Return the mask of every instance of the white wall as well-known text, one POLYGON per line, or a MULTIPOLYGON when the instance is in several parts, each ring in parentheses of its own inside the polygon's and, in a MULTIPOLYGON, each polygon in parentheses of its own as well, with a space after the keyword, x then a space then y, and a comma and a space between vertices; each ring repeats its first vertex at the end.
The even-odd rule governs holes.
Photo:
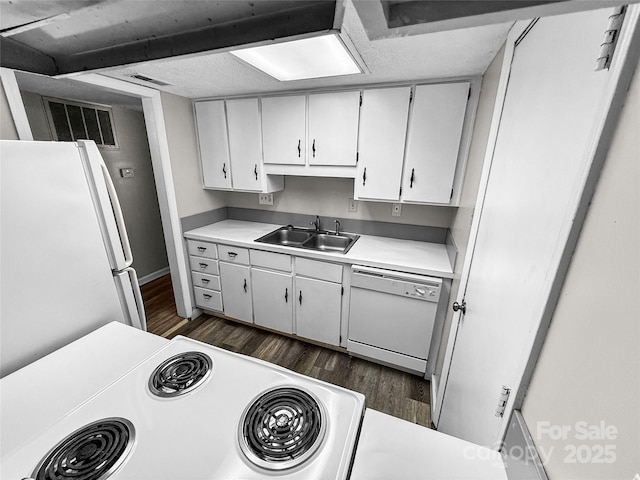
POLYGON ((0 139, 9 140, 18 140, 19 138, 10 110, 3 84, 0 78, 0 139))
POLYGON ((401 217, 391 217, 391 203, 371 202, 358 201, 357 212, 348 212, 348 202, 354 195, 353 179, 334 178, 301 177, 287 176, 285 180, 285 190, 274 194, 274 206, 258 205, 258 194, 230 192, 226 195, 226 204, 232 207, 262 209, 283 212, 364 220, 369 220, 431 226, 448 228, 455 212, 455 208, 422 206, 418 205, 403 205, 401 217))
POLYGON ((640 471, 640 165, 640 74, 637 68, 610 150, 571 263, 522 411, 538 449, 548 459, 545 468, 550 480, 632 480, 640 471), (578 437, 578 421, 594 427, 596 434, 601 433, 601 423, 617 431, 615 438, 584 440, 578 437), (565 438, 555 439, 550 427, 559 429, 565 426, 565 438), (606 448, 615 455, 614 463, 596 463, 611 455, 601 451, 606 448), (579 449, 580 456, 571 456, 572 449, 579 449))
POLYGON ((140 111, 113 106, 112 112, 120 150, 100 149, 114 183, 120 201, 123 207, 123 212, 134 257, 134 266, 140 278, 169 267, 162 227, 158 199, 144 118, 144 114, 140 111), (123 178, 120 174, 121 168, 133 168, 134 178, 123 178))
MULTIPOLYGON (((455 300, 460 284, 460 277, 471 229, 472 217, 475 207, 493 113, 504 54, 504 46, 488 67, 483 77, 478 107, 462 191, 459 207, 455 213, 449 228, 456 244, 458 252, 449 304, 455 300)), ((436 375, 441 374, 453 313, 452 309, 448 308, 443 329, 443 334, 436 364, 436 375)))
POLYGON ((220 208, 226 206, 224 192, 203 190, 200 169, 200 163, 196 135, 195 121, 191 99, 165 93, 161 93, 162 105, 167 134, 178 213, 180 218, 220 208))

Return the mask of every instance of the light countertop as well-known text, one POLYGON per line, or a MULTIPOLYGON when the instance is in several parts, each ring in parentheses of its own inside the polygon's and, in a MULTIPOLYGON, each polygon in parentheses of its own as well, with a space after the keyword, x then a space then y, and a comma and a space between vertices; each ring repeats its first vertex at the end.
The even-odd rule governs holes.
POLYGON ((184 236, 188 239, 212 242, 267 251, 290 254, 297 256, 352 265, 362 265, 424 275, 430 275, 445 278, 453 278, 453 270, 445 245, 441 244, 367 235, 360 235, 360 237, 346 254, 310 250, 256 242, 255 240, 283 225, 279 225, 235 220, 226 220, 185 232, 184 236))
POLYGON ((443 480, 508 480, 503 461, 499 452, 396 418, 368 408, 366 409, 350 479, 355 480, 385 480, 389 479, 406 480, 424 479, 443 480))

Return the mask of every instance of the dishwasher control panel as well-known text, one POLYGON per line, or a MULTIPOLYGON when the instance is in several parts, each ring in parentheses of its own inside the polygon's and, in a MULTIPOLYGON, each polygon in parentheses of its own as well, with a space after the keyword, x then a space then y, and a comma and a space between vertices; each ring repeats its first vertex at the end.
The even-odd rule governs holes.
POLYGON ((371 267, 361 266, 352 266, 352 277, 351 284, 352 288, 362 288, 392 295, 396 295, 435 303, 439 302, 442 285, 442 279, 439 278, 393 271, 371 267))
POLYGON ((404 294, 407 296, 430 301, 436 302, 439 300, 440 290, 440 286, 434 286, 419 284, 415 284, 405 283, 404 290, 404 294))

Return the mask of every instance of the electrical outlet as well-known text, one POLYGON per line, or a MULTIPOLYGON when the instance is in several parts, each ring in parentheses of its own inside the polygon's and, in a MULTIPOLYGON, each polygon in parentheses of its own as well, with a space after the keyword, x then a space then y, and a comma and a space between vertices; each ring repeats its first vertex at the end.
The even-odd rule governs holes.
POLYGON ((351 212, 357 212, 357 208, 358 202, 352 198, 349 199, 348 207, 348 211, 351 212))
POLYGON ((392 206, 392 216, 401 216, 401 204, 397 203, 393 203, 392 206))
POLYGON ((273 205, 273 194, 271 193, 260 193, 259 196, 259 204, 269 205, 273 205))

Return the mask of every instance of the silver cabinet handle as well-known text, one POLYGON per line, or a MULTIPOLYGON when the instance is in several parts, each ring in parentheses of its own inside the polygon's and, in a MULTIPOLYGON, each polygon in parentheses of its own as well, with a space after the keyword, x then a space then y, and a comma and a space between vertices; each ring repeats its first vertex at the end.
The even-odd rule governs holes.
POLYGON ((247 293, 247 281, 248 280, 244 279, 244 283, 243 288, 244 288, 244 292, 247 293))
POLYGON ((203 294, 204 299, 207 300, 211 299, 211 295, 207 294, 203 294))
POLYGON ((228 256, 232 258, 232 259, 236 259, 235 258, 238 254, 235 252, 228 252, 228 256))
POLYGON ((299 302, 301 306, 302 304, 302 292, 300 289, 299 296, 299 302))
POLYGON ((285 297, 285 302, 288 303, 288 288, 285 288, 285 292, 284 299, 285 297))
POLYGON ((208 266, 208 264, 206 263, 199 263, 200 268, 202 269, 206 269, 208 266))
POLYGON ((198 246, 197 249, 200 252, 205 252, 207 248, 206 247, 198 246))
POLYGON ((210 281, 209 279, 203 279, 205 278, 201 279, 201 282, 206 285, 211 282, 210 281))

